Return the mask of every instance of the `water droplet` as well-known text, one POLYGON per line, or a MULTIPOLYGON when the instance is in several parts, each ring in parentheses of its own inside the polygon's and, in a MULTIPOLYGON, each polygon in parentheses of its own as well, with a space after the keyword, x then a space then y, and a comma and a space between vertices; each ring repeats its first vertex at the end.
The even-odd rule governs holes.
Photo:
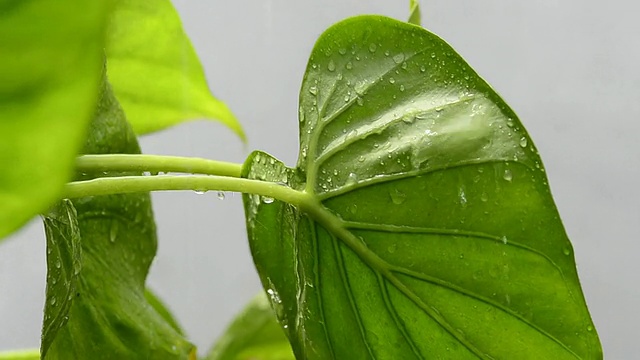
POLYGON ((357 205, 355 204, 351 204, 348 208, 349 212, 352 214, 356 214, 357 212, 357 205))
POLYGON ((364 95, 365 92, 367 87, 367 82, 365 81, 359 81, 354 85, 354 89, 357 95, 364 95))
POLYGON ((264 196, 263 198, 262 196, 262 202, 266 204, 270 204, 274 202, 274 198, 270 197, 268 197, 264 196))
POLYGON ((312 86, 309 88, 309 92, 313 95, 316 95, 317 93, 317 88, 316 86, 312 86))
POLYGON ((422 72, 425 72, 426 70, 426 68, 423 64, 420 68, 421 73, 422 72))
POLYGON ((432 52, 430 56, 431 56, 432 59, 436 57, 436 56, 435 52, 432 52))
POLYGON ((351 62, 347 62, 346 66, 345 64, 346 69, 350 70, 354 67, 353 66, 351 62))
POLYGON ((359 106, 363 106, 364 101, 363 100, 362 98, 358 97, 356 100, 356 101, 359 106))
POLYGON ((206 193, 208 191, 206 190, 197 189, 193 191, 196 193, 194 194, 201 195, 202 195, 206 193))
POLYGON ((405 86, 404 85, 400 85, 399 89, 400 89, 401 92, 405 90, 405 86))
MULTIPOLYGON (((345 185, 353 185, 357 183, 358 179, 357 174, 353 173, 350 173, 347 178, 345 185)), ((363 159, 364 161, 364 158, 363 159)))
POLYGON ((390 192, 390 196, 393 203, 397 205, 399 205, 405 202, 406 200, 407 195, 404 193, 396 189, 395 189, 390 192))
POLYGON ((405 57, 403 53, 399 53, 399 54, 393 56, 393 59, 396 64, 399 64, 404 61, 405 57))
POLYGON ((592 325, 588 325, 587 327, 587 331, 590 332, 592 332, 594 328, 593 327, 592 325))
POLYGON ((225 198, 225 193, 222 191, 218 191, 217 194, 217 198, 220 200, 224 200, 225 198))
POLYGON ((347 51, 345 48, 341 48, 337 51, 342 55, 345 55, 347 51))
POLYGON ((503 244, 507 244, 508 242, 508 238, 506 236, 502 236, 501 240, 503 244))
POLYGON ((50 302, 49 302, 51 306, 55 306, 57 302, 57 301, 56 297, 52 297, 50 300, 50 302))
POLYGON ((58 260, 55 262, 55 266, 58 270, 59 269, 61 268, 61 264, 60 260, 58 260))
POLYGON ((313 69, 316 69, 317 68, 317 64, 313 63, 312 66, 313 69))
POLYGON ((327 66, 327 69, 331 72, 335 71, 336 67, 334 61, 332 60, 330 60, 327 66))
POLYGON ((393 84, 394 84, 396 80, 394 79, 396 78, 390 77, 389 80, 390 83, 393 84))
POLYGON ((524 137, 521 137, 520 142, 519 141, 520 146, 524 148, 526 147, 528 142, 526 137, 522 136, 524 137))
POLYGON ((112 219, 111 223, 109 235, 109 240, 111 243, 115 243, 118 233, 118 222, 113 220, 112 219))
POLYGON ((406 70, 407 68, 407 63, 405 62, 403 62, 401 66, 401 68, 406 70))
POLYGON ((349 102, 350 98, 350 97, 349 95, 345 95, 344 100, 344 102, 349 102))
POLYGON ((373 53, 376 51, 377 47, 377 45, 373 43, 372 42, 369 46, 369 50, 372 54, 373 53))
POLYGON ((571 250, 569 246, 563 248, 563 254, 567 256, 569 256, 571 254, 571 250))
POLYGON ((488 195, 484 192, 483 192, 480 197, 480 199, 483 203, 484 202, 488 201, 488 195))
POLYGON ((408 124, 410 124, 414 122, 416 118, 413 114, 414 113, 408 113, 404 115, 403 114, 402 121, 408 124))
POLYGON ((393 244, 389 246, 388 249, 387 249, 389 253, 395 253, 397 249, 397 245, 395 244, 393 244))
POLYGON ((503 176, 504 180, 508 181, 512 181, 513 176, 511 171, 508 169, 507 168, 504 172, 503 176))

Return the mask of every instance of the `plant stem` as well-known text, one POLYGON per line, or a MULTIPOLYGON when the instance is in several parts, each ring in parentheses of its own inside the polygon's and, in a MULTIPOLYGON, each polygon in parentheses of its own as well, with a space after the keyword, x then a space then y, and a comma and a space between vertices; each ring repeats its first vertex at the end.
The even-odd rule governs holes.
POLYGON ((104 171, 147 171, 152 173, 165 172, 175 172, 201 174, 235 177, 240 177, 242 165, 234 163, 199 158, 171 156, 151 155, 110 154, 108 155, 86 155, 78 157, 76 163, 77 170, 83 172, 104 171))
POLYGON ((295 190, 289 187, 270 182, 240 178, 220 176, 188 175, 167 175, 165 176, 131 176, 98 178, 93 180, 72 182, 67 185, 63 197, 70 198, 140 192, 178 190, 191 190, 199 192, 210 191, 227 191, 256 194, 286 202, 295 206, 300 206, 309 203, 311 198, 307 193, 295 190))

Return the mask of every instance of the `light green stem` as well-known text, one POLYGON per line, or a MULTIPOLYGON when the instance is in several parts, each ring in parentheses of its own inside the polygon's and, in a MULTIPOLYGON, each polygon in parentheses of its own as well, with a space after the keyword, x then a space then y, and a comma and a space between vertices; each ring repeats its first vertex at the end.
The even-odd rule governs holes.
POLYGON ((240 177, 242 165, 234 163, 199 158, 171 156, 151 155, 110 154, 108 155, 85 155, 77 158, 76 165, 77 170, 81 172, 90 172, 97 171, 101 172, 110 171, 135 171, 157 173, 162 172, 166 173, 173 172, 214 175, 236 177, 240 177))
POLYGON ((39 349, 28 349, 26 350, 16 350, 10 351, 0 352, 0 360, 40 360, 40 354, 39 349))
POLYGON ((240 178, 220 176, 188 175, 168 175, 164 176, 130 176, 97 178, 92 180, 72 182, 67 185, 63 197, 70 198, 140 192, 179 190, 191 190, 199 192, 210 191, 227 191, 256 194, 286 202, 296 206, 308 203, 310 198, 307 193, 294 190, 289 187, 270 182, 240 178))

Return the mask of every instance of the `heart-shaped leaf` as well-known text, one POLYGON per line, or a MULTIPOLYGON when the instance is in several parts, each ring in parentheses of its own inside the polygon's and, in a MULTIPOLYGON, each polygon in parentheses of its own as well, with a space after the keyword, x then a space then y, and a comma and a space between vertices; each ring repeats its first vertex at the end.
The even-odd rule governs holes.
POLYGON ((576 272, 572 248, 557 213, 537 151, 513 111, 443 40, 421 28, 383 17, 365 16, 345 20, 327 30, 315 44, 303 82, 300 99, 300 155, 297 168, 289 169, 267 154, 255 153, 245 164, 244 177, 282 183, 302 193, 296 206, 253 195, 244 195, 250 246, 261 280, 299 359, 371 359, 602 359, 601 347, 587 309, 576 272))
POLYGON ((206 81, 204 71, 190 41, 184 31, 177 12, 169 0, 142 1, 138 0, 115 0, 107 34, 107 43, 106 52, 108 61, 109 75, 115 93, 136 133, 141 134, 158 131, 185 121, 204 118, 219 120, 244 139, 244 134, 238 121, 226 105, 211 94, 206 81))
POLYGON ((87 1, 69 0, 51 1, 36 0, 32 1, 0 1, 0 105, 0 239, 14 231, 37 214, 45 211, 55 202, 62 191, 64 184, 71 178, 75 159, 83 143, 84 135, 97 99, 104 44, 104 31, 106 19, 105 1, 87 1))
MULTIPOLYGON (((145 280, 157 247, 157 241, 149 193, 130 194, 88 197, 71 200, 77 212, 77 225, 69 209, 63 214, 45 222, 47 236, 48 252, 61 255, 48 262, 48 274, 56 274, 64 269, 65 277, 47 276, 47 304, 45 312, 42 359, 195 359, 195 348, 179 334, 171 322, 167 322, 145 298, 145 280), (67 259, 79 230, 81 247, 81 268, 67 259), (56 327, 57 331, 47 331, 49 324, 56 327)), ((84 154, 112 153, 140 153, 138 143, 108 85, 105 80, 95 118, 91 126, 84 154)), ((96 177, 134 175, 131 173, 84 173, 79 178, 86 180, 96 177)))

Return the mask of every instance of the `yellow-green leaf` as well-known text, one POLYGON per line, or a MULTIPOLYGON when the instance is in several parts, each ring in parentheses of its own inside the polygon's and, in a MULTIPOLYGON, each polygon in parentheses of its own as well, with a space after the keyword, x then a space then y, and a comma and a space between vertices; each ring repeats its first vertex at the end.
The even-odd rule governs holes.
POLYGON ((190 41, 184 31, 177 12, 169 0, 113 0, 114 8, 108 27, 106 52, 107 56, 109 77, 115 93, 136 133, 141 134, 158 131, 185 121, 204 118, 218 120, 227 126, 244 139, 244 133, 238 121, 227 106, 212 95, 206 81, 204 71, 190 41))
POLYGON ((103 57, 105 17, 106 11, 103 1, 58 0, 8 1, 0 1, 0 239, 14 231, 35 215, 44 211, 56 200, 64 184, 70 179, 76 156, 83 142, 86 128, 95 106, 103 57))

